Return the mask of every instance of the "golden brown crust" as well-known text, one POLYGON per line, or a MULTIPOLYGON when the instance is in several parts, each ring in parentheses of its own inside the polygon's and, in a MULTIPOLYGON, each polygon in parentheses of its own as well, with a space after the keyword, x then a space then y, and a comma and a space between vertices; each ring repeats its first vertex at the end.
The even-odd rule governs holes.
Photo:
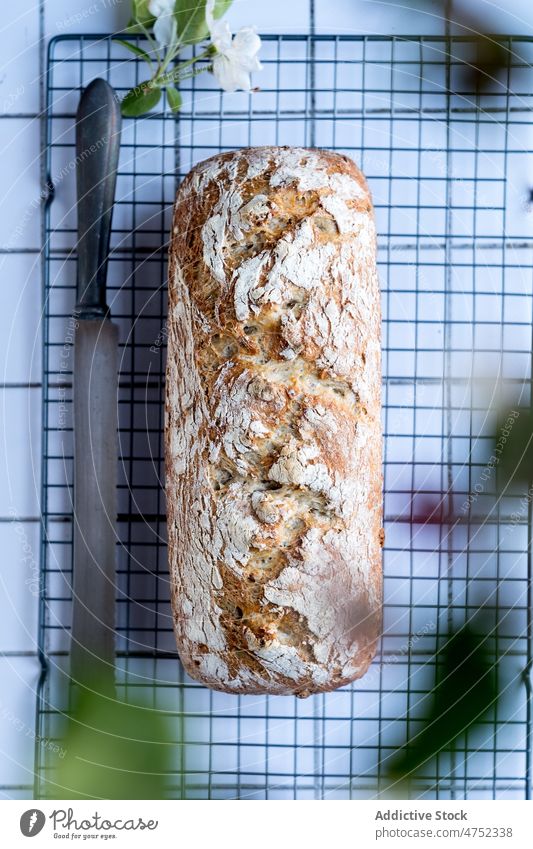
POLYGON ((169 344, 167 378, 166 445, 169 552, 174 619, 179 652, 188 673, 213 688, 238 693, 292 693, 302 696, 339 687, 362 675, 372 659, 381 625, 381 544, 380 307, 375 262, 375 235, 371 200, 363 176, 351 160, 328 151, 288 148, 251 148, 214 157, 193 169, 180 187, 175 208, 169 269, 169 344))

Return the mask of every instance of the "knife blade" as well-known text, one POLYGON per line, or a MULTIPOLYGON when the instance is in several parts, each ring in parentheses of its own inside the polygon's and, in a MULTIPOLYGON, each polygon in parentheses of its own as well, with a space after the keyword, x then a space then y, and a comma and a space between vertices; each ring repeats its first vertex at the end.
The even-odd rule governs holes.
POLYGON ((76 117, 76 160, 78 225, 77 324, 74 347, 73 391, 74 423, 74 529, 73 596, 70 675, 73 682, 84 685, 97 680, 104 689, 113 686, 115 651, 115 590, 116 500, 118 445, 117 434, 117 407, 118 327, 112 322, 106 298, 106 283, 110 236, 119 152, 121 120, 119 104, 112 88, 103 79, 95 79, 82 93, 76 117))

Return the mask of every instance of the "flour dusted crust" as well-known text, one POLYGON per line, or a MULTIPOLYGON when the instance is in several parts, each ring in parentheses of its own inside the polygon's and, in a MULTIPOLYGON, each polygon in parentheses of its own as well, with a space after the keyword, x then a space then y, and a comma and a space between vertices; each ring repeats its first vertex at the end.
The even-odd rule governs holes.
POLYGON ((381 627, 381 546, 380 309, 373 210, 365 180, 351 159, 316 149, 258 147, 217 155, 194 168, 183 182, 176 201, 170 254, 166 428, 166 450, 169 557, 175 630, 180 657, 188 673, 211 688, 234 693, 308 694, 332 690, 363 675, 372 659, 381 627))

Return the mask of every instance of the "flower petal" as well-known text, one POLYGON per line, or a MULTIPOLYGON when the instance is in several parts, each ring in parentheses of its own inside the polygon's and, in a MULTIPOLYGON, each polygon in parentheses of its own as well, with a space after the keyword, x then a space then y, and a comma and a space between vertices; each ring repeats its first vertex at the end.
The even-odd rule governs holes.
POLYGON ((221 87, 228 92, 233 92, 239 89, 245 90, 249 90, 251 86, 250 75, 240 63, 233 61, 226 55, 218 54, 213 58, 213 72, 221 87))
POLYGON ((211 34, 212 33, 212 29, 214 22, 214 16, 215 0, 207 0, 205 12, 206 19, 206 23, 211 34))
POLYGON ((232 48, 231 50, 226 52, 225 54, 232 64, 240 65, 245 70, 249 73, 253 71, 262 69, 259 59, 255 56, 250 57, 239 53, 232 48))
POLYGON ((167 13, 157 18, 154 24, 154 35, 158 44, 164 48, 171 44, 174 36, 175 21, 172 14, 167 13))
POLYGON ((233 41, 233 47, 240 53, 251 57, 256 55, 261 48, 261 40, 254 27, 242 27, 235 35, 233 41))
POLYGON ((148 7, 148 12, 155 17, 160 17, 162 14, 173 13, 175 4, 175 0, 150 0, 148 7))
POLYGON ((210 31, 211 39, 213 44, 219 53, 224 53, 231 49, 232 43, 232 35, 228 24, 224 21, 214 21, 210 31))

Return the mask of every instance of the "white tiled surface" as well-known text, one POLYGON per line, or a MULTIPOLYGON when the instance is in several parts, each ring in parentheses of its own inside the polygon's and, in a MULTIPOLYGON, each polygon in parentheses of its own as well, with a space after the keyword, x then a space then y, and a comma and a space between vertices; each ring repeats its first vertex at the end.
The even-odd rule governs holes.
POLYGON ((31 388, 26 390, 8 386, 0 389, 0 408, 3 420, 1 453, 0 460, 0 477, 2 484, 0 495, 0 516, 36 517, 38 513, 40 423, 40 400, 38 390, 31 388))
POLYGON ((39 152, 40 134, 39 120, 13 116, 0 122, 0 147, 4 172, 10 179, 6 183, 3 192, 3 201, 4 209, 9 212, 0 219, 0 247, 14 251, 26 247, 39 248, 40 218, 39 152))
POLYGON ((35 0, 19 0, 13 6, 14 16, 7 22, 4 17, 2 40, 2 78, 0 92, 0 114, 15 114, 23 111, 36 113, 39 108, 39 67, 37 47, 39 41, 40 21, 35 0))
POLYGON ((2 726, 2 787, 0 791, 0 798, 19 798, 22 794, 20 788, 33 782, 33 757, 35 741, 34 728, 34 715, 36 691, 38 676, 37 665, 32 657, 1 657, 0 662, 0 673, 2 684, 0 699, 0 714, 2 726))
MULTIPOLYGON (((3 796, 21 797, 29 793, 22 788, 32 783, 32 765, 35 694, 38 666, 35 654, 37 611, 34 577, 38 556, 38 508, 40 421, 40 350, 41 346, 39 252, 40 238, 39 190, 40 122, 36 114, 42 101, 42 72, 46 43, 53 35, 71 32, 104 32, 121 30, 129 15, 129 0, 95 0, 21 0, 7 4, 2 16, 2 67, 0 75, 0 158, 4 191, 0 219, 1 306, 0 311, 1 436, 0 481, 0 584, 2 591, 0 622, 0 784, 3 796)), ((443 24, 436 13, 437 5, 414 0, 411 5, 379 0, 315 0, 315 24, 318 32, 355 33, 441 33, 443 24)), ((265 32, 308 32, 310 24, 310 0, 235 0, 227 19, 236 26, 252 22, 265 32)), ((530 0, 507 0, 503 11, 499 4, 478 0, 465 0, 465 5, 491 22, 491 29, 530 35, 533 30, 530 0)))
POLYGON ((39 333, 41 316, 41 300, 35 294, 39 292, 40 276, 39 254, 29 253, 12 253, 0 257, 0 272, 3 288, 9 291, 9 307, 0 310, 0 376, 1 382, 35 383, 41 380, 41 350, 39 333))
MULTIPOLYGON (((3 652, 34 652, 37 635, 37 618, 39 559, 39 529, 37 524, 17 521, 15 517, 12 523, 0 525, 0 549, 4 563, 9 564, 8 568, 2 569, 0 576, 1 595, 4 600, 2 606, 2 615, 0 619, 0 640, 3 652)), ((2 678, 2 692, 6 684, 2 678)))
POLYGON ((436 13, 436 7, 432 4, 419 0, 412 3, 381 2, 381 0, 329 0, 325 2, 316 4, 315 21, 317 32, 329 33, 333 30, 339 34, 440 34, 443 30, 442 21, 436 13), (336 23, 332 29, 332 21, 336 23))

